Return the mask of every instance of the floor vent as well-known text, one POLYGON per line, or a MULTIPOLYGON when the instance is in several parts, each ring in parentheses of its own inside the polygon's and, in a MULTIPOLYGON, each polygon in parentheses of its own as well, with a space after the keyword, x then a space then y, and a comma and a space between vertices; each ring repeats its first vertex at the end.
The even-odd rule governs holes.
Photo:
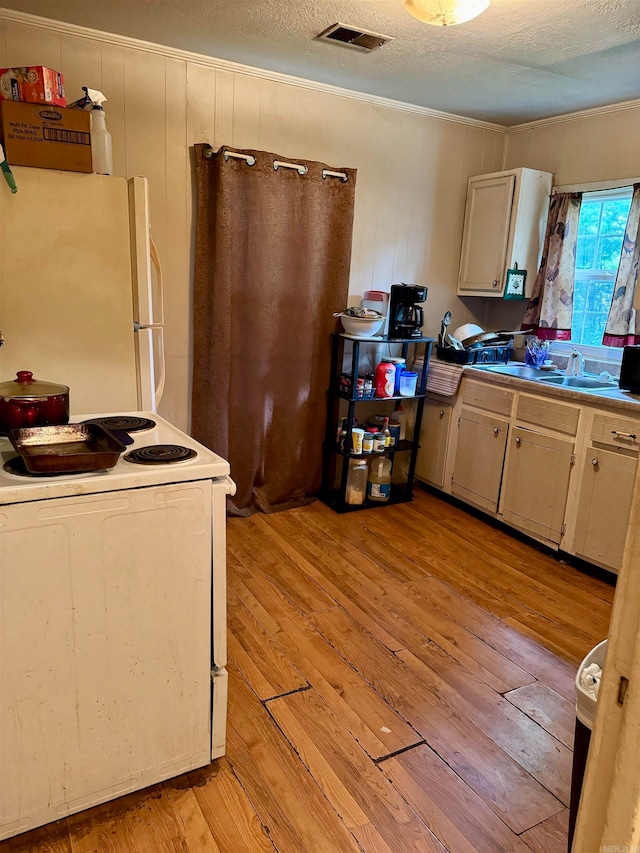
POLYGON ((375 49, 380 47, 393 39, 393 37, 388 36, 339 23, 336 23, 315 37, 317 40, 326 41, 337 43, 366 52, 370 52, 375 49))

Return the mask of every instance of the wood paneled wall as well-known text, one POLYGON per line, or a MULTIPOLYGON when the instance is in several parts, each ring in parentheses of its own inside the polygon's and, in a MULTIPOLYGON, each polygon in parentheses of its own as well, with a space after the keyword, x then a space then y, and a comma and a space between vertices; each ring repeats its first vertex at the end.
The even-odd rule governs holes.
POLYGON ((445 309, 454 311, 454 326, 471 320, 493 329, 501 314, 495 300, 476 298, 461 299, 455 296, 467 177, 502 169, 506 150, 506 166, 529 166, 556 172, 557 182, 590 181, 638 173, 632 164, 637 157, 640 110, 623 110, 518 130, 508 135, 506 129, 401 109, 319 88, 314 89, 240 70, 216 67, 166 49, 81 30, 65 24, 41 23, 0 9, 0 63, 4 65, 45 64, 63 71, 69 98, 79 97, 82 84, 102 90, 107 96, 107 123, 113 137, 115 174, 149 177, 153 230, 165 272, 167 381, 161 412, 183 429, 190 423, 191 325, 194 191, 191 146, 196 142, 268 150, 287 158, 317 159, 335 167, 346 166, 358 169, 350 291, 352 300, 368 288, 387 288, 394 282, 420 283, 429 286, 426 331, 433 334, 445 309))
POLYGON ((306 158, 358 169, 350 293, 354 296, 368 289, 403 281, 428 285, 427 330, 435 333, 444 309, 454 310, 454 324, 481 318, 486 306, 475 300, 461 301, 455 296, 467 176, 501 169, 506 131, 397 109, 333 93, 222 69, 167 55, 167 50, 118 44, 116 39, 93 37, 62 24, 59 29, 18 21, 0 10, 0 64, 7 65, 44 64, 63 71, 69 99, 79 96, 82 84, 105 92, 107 123, 113 137, 115 174, 149 177, 152 224, 166 278, 166 325, 167 385, 160 411, 180 427, 188 428, 190 404, 192 243, 194 194, 190 146, 197 142, 267 150, 288 158, 306 158))
POLYGON ((605 109, 599 112, 591 111, 563 118, 511 129, 507 140, 505 168, 523 166, 552 172, 555 176, 554 183, 560 185, 595 182, 637 177, 640 175, 640 106, 637 101, 611 109, 605 109))

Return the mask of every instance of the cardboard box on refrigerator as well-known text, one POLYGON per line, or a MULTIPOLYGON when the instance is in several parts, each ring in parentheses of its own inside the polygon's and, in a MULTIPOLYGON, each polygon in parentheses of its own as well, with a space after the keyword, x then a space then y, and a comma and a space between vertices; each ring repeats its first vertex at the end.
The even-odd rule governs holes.
POLYGON ((91 173, 92 169, 90 132, 91 113, 85 111, 5 100, 0 102, 0 132, 8 165, 21 165, 91 173))
POLYGON ((4 99, 25 102, 56 105, 62 107, 66 106, 63 77, 61 73, 44 66, 28 66, 15 68, 0 68, 0 100, 4 99))

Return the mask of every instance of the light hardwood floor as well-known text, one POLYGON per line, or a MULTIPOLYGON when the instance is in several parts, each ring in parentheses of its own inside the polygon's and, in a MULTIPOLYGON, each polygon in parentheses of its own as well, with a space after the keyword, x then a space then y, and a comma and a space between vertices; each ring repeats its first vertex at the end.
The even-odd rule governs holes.
POLYGON ((614 588, 560 562, 430 494, 419 490, 413 503, 338 516, 320 503, 275 515, 230 520, 228 527, 230 692, 227 755, 210 766, 0 844, 0 853, 215 853, 404 853, 565 853, 574 721, 574 675, 579 660, 607 633, 614 588))

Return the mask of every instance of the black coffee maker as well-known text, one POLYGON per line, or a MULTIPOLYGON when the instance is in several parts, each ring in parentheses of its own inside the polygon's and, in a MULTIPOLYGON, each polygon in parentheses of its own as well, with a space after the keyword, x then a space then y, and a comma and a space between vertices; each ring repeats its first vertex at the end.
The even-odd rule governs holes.
POLYGON ((391 286, 389 322, 389 337, 393 338, 408 339, 422 336, 422 328, 424 321, 424 315, 423 308, 416 303, 425 303, 427 296, 427 287, 415 285, 400 284, 391 286))

